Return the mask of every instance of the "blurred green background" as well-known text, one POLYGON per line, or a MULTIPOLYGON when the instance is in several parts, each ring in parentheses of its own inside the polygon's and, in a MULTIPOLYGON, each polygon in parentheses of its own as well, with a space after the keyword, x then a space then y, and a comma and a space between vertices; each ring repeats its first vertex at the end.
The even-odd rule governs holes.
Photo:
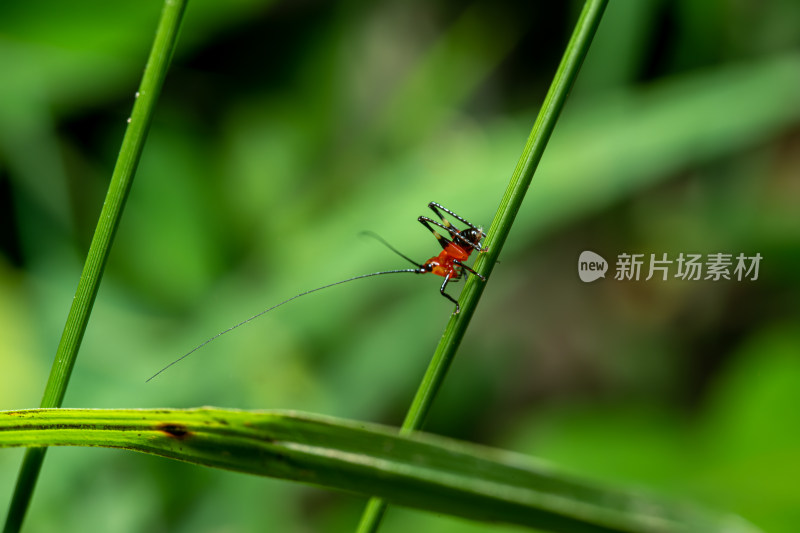
MULTIPOLYGON (((369 228, 421 262, 439 251, 433 239, 415 220, 433 199, 476 223, 489 226, 576 19, 581 2, 287 2, 195 0, 189 4, 181 38, 65 401, 68 407, 185 407, 209 405, 250 409, 294 409, 399 425, 450 313, 433 276, 388 276, 358 281, 304 297, 211 344, 147 385, 144 379, 207 337, 295 293, 362 273, 409 266, 378 243, 357 235, 369 228)), ((742 515, 769 532, 791 532, 800 520, 800 283, 800 4, 795 0, 760 1, 613 1, 426 428, 430 431, 549 459, 584 477, 690 499, 742 515), (763 257, 757 281, 615 281, 613 264, 619 253, 760 253, 763 257), (577 257, 590 249, 612 262, 608 278, 587 285, 577 278, 577 257)), ((72 1, 2 2, 0 13, 0 410, 38 407, 160 12, 161 2, 72 1)), ((114 450, 51 449, 27 520, 27 531, 351 531, 365 500, 300 485, 195 467, 114 450)), ((391 507, 382 531, 516 531, 391 507)), ((9 502, 22 450, 0 453, 0 502, 9 502)))

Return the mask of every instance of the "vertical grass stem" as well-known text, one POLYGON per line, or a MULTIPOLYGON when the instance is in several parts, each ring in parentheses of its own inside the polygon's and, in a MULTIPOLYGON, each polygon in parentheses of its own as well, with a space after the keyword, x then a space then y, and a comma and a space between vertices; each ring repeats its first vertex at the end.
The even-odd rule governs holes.
MULTIPOLYGON (((176 44, 187 0, 166 0, 161 15, 152 47, 123 140, 107 193, 67 319, 41 403, 42 408, 61 407, 98 290, 103 272, 133 179, 153 116, 156 102, 165 78, 176 44)), ((20 530, 31 499, 47 448, 29 448, 24 457, 4 527, 4 533, 16 533, 20 530)))
MULTIPOLYGON (((587 0, 581 13, 541 109, 488 232, 485 244, 490 250, 480 255, 474 267, 476 271, 488 278, 506 240, 565 102, 598 27, 608 0, 587 0)), ((404 435, 421 429, 463 337, 486 283, 471 276, 463 290, 460 299, 461 312, 450 319, 406 416, 401 430, 404 435)), ((386 509, 386 502, 377 498, 371 498, 367 504, 358 527, 357 533, 371 533, 376 532, 386 509)))

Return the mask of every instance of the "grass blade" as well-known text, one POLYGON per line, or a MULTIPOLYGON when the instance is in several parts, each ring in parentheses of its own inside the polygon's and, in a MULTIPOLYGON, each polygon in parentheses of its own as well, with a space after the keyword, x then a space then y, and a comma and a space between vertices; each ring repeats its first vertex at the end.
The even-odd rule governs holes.
MULTIPOLYGON (((598 27, 608 0, 587 0, 521 156, 487 235, 485 244, 490 250, 479 256, 474 267, 477 272, 488 278, 498 258, 561 111, 598 27)), ((461 312, 450 319, 416 394, 402 426, 402 433, 407 434, 422 427, 435 397, 442 383, 470 321, 485 285, 473 276, 467 281, 460 298, 461 312)), ((368 502, 358 527, 358 533, 371 533, 377 531, 386 507, 385 503, 374 497, 368 502)))
MULTIPOLYGON (((41 404, 43 408, 58 407, 62 404, 68 384, 99 287, 103 272, 143 148, 145 140, 154 112, 155 104, 164 80, 176 43, 187 0, 166 0, 153 44, 117 160, 107 194, 57 351, 41 404)), ((4 528, 4 533, 15 533, 20 529, 31 498, 45 455, 46 447, 28 449, 23 461, 4 528)))
POLYGON ((642 532, 727 531, 752 532, 756 529, 736 517, 714 514, 673 502, 663 502, 637 493, 600 488, 578 481, 530 458, 431 435, 402 436, 395 429, 358 422, 291 412, 269 411, 246 411, 205 408, 186 410, 163 410, 42 409, 0 412, 0 446, 98 446, 127 449, 218 468, 304 482, 362 494, 376 494, 396 504, 479 520, 498 521, 557 532, 642 532))

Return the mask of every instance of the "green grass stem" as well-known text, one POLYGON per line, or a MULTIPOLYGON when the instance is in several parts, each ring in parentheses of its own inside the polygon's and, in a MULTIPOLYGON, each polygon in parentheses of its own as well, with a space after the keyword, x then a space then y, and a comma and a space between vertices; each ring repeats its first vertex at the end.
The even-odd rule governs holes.
MULTIPOLYGON (((587 0, 521 156, 487 234, 485 245, 489 250, 478 258, 474 267, 476 271, 488 278, 500 254, 565 102, 598 27, 608 0, 587 0)), ((485 286, 476 276, 470 276, 460 297, 461 312, 451 317, 405 418, 401 431, 405 434, 421 429, 464 335, 485 286)), ((377 531, 386 507, 385 501, 372 497, 367 505, 357 529, 358 533, 371 533, 377 531)))
MULTIPOLYGON (((61 407, 86 328, 115 235, 152 120, 157 99, 164 81, 176 44, 187 0, 166 0, 152 47, 124 137, 106 197, 62 335, 40 405, 44 408, 61 407)), ((46 452, 46 447, 30 448, 24 457, 4 528, 4 533, 15 533, 19 531, 27 511, 46 452)))

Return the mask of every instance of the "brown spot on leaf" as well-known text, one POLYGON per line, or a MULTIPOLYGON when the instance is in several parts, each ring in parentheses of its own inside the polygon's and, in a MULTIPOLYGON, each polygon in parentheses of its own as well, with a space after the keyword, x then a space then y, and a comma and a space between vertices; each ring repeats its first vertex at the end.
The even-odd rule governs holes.
POLYGON ((183 440, 188 438, 192 436, 192 434, 185 425, 174 423, 162 423, 157 426, 158 430, 164 433, 168 436, 179 440, 183 440))

